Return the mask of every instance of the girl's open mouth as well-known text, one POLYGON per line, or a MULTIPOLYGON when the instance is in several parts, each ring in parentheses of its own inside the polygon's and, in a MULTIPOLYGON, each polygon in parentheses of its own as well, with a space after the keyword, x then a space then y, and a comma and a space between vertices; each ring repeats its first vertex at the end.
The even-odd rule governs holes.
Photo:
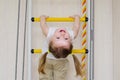
POLYGON ((64 30, 60 30, 60 32, 62 32, 66 33, 66 31, 64 30))

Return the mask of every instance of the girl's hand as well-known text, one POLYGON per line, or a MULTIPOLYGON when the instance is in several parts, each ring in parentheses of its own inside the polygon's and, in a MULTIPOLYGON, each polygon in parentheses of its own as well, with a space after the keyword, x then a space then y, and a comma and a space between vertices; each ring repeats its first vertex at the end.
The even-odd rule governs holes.
POLYGON ((43 22, 46 22, 46 19, 49 17, 45 15, 41 15, 43 16, 40 16, 40 20, 43 22))
POLYGON ((78 15, 73 15, 75 16, 71 16, 69 17, 74 19, 73 30, 74 34, 74 38, 76 38, 80 29, 80 16, 78 15))
POLYGON ((74 15, 72 16, 68 16, 71 18, 75 19, 79 19, 81 17, 78 15, 74 15))
POLYGON ((47 20, 48 16, 43 15, 41 16, 40 17, 40 24, 42 31, 45 36, 47 36, 48 32, 48 28, 49 29, 46 23, 46 18, 47 20))

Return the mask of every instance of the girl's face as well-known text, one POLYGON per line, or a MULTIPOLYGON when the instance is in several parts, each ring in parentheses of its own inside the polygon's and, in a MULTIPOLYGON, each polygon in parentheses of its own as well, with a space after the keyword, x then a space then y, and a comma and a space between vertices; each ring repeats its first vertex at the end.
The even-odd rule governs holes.
POLYGON ((69 33, 65 30, 67 29, 61 28, 59 29, 57 29, 51 39, 54 44, 55 47, 60 47, 69 48, 71 41, 71 39, 69 33))

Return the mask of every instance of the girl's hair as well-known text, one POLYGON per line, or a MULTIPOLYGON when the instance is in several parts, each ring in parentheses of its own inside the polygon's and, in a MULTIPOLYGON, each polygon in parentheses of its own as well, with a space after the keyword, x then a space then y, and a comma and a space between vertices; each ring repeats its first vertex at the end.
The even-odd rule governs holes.
POLYGON ((49 47, 49 52, 50 52, 57 58, 65 58, 70 54, 72 53, 72 51, 73 46, 70 42, 70 46, 69 49, 67 49, 63 47, 55 47, 53 46, 53 42, 50 42, 49 47))
POLYGON ((75 67, 76 71, 76 75, 78 75, 82 76, 83 75, 82 72, 81 65, 78 59, 75 55, 72 55, 73 57, 75 67))
POLYGON ((39 62, 38 70, 39 74, 40 72, 44 74, 45 74, 44 69, 46 61, 46 57, 48 53, 47 51, 40 59, 39 62))
MULTIPOLYGON (((49 47, 49 52, 50 52, 57 58, 66 58, 70 53, 71 55, 73 47, 72 43, 70 43, 70 48, 68 49, 61 47, 57 48, 52 46, 54 45, 52 44, 54 43, 50 42, 49 47)), ((45 74, 44 68, 45 66, 46 61, 46 57, 48 53, 47 51, 44 55, 43 53, 43 56, 40 58, 39 63, 38 70, 39 74, 40 72, 44 74, 45 74)), ((76 71, 76 75, 78 75, 82 76, 81 66, 79 61, 77 57, 74 55, 72 55, 73 57, 75 67, 76 71)))

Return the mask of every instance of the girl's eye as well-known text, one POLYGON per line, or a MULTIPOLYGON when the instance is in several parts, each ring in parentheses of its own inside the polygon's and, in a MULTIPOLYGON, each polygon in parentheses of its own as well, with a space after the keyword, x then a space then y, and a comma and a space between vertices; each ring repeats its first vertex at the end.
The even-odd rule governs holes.
POLYGON ((55 38, 58 39, 60 39, 60 37, 55 38))
POLYGON ((68 38, 65 38, 65 40, 68 40, 68 38))

